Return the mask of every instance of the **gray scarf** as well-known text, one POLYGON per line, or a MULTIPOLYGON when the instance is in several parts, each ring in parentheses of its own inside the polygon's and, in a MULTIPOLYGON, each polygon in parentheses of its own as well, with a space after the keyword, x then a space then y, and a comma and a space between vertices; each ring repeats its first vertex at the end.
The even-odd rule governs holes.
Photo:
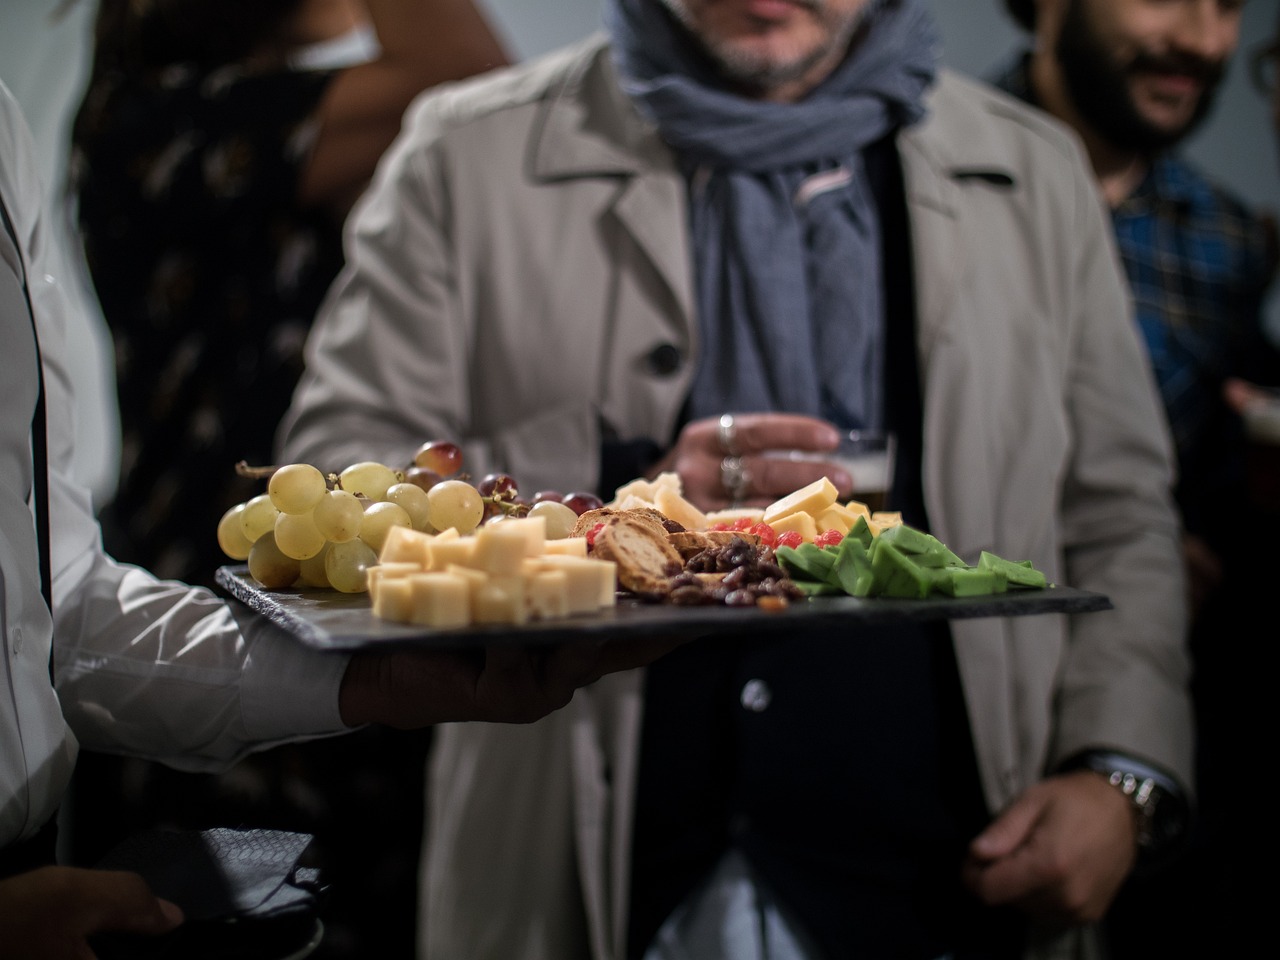
POLYGON ((924 116, 923 95, 935 76, 938 46, 932 20, 920 0, 873 0, 852 52, 828 78, 799 103, 783 104, 749 99, 728 90, 699 46, 659 0, 608 0, 606 16, 624 89, 681 160, 690 177, 692 246, 703 351, 690 398, 690 415, 695 418, 731 411, 773 410, 822 416, 848 428, 875 429, 883 427, 883 283, 878 215, 862 160, 862 149, 924 116))

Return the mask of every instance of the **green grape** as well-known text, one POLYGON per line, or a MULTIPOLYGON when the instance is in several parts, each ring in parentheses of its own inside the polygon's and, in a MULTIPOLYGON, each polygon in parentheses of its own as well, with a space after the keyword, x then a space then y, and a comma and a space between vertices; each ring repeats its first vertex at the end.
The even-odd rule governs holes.
POLYGON ((264 535, 274 529, 276 517, 279 512, 267 494, 262 494, 254 497, 245 503, 241 518, 242 531, 246 539, 254 543, 264 535))
POLYGON ((446 480, 434 486, 427 492, 430 504, 430 523, 436 530, 443 531, 451 527, 457 529, 459 534, 468 534, 474 531, 484 517, 484 503, 478 491, 467 482, 459 480, 446 480))
POLYGON ((237 561, 243 561, 247 559, 253 544, 244 534, 241 519, 244 509, 244 504, 238 504, 224 513, 217 527, 217 538, 220 549, 230 558, 237 561))
POLYGON ((346 467, 339 475, 339 481, 341 488, 355 494, 360 494, 373 501, 383 500, 389 487, 398 482, 401 478, 396 472, 384 464, 372 461, 362 461, 346 467))
POLYGON ((351 593, 364 592, 367 588, 366 570, 377 563, 377 556, 373 549, 360 539, 346 542, 331 544, 326 553, 325 564, 325 574, 331 586, 340 592, 351 593))
POLYGON ((403 508, 409 516, 413 529, 421 531, 431 530, 430 517, 430 501, 426 490, 412 482, 403 482, 392 485, 388 490, 385 499, 403 508))
POLYGON ((546 527, 546 538, 551 539, 563 539, 569 536, 578 519, 578 514, 572 509, 562 503, 549 500, 545 500, 534 504, 529 510, 528 517, 541 516, 545 517, 546 527))
POLYGON ((254 543, 248 558, 248 567, 250 575, 266 589, 281 589, 291 586, 297 579, 300 572, 299 561, 285 555, 279 548, 272 532, 258 538, 254 543))
POLYGON ((326 542, 326 538, 319 530, 311 513, 301 514, 282 513, 277 516, 274 531, 274 535, 277 547, 287 556, 299 561, 314 556, 321 551, 326 542))
POLYGON ((332 589, 325 570, 327 554, 330 549, 330 544, 326 543, 319 553, 309 558, 304 559, 299 562, 299 575, 298 582, 304 586, 321 589, 332 589))
POLYGON ((381 552, 388 532, 392 526, 412 527, 412 521, 407 511, 397 504, 387 501, 380 501, 370 505, 365 512, 360 532, 360 539, 377 553, 381 552))
POLYGON ((302 463, 284 465, 273 473, 268 482, 268 495, 277 509, 283 513, 295 515, 310 513, 323 497, 327 489, 325 477, 317 467, 302 463))
POLYGON ((329 541, 341 543, 355 539, 359 535, 364 515, 364 505, 358 497, 345 490, 329 490, 313 511, 313 517, 320 532, 329 541))

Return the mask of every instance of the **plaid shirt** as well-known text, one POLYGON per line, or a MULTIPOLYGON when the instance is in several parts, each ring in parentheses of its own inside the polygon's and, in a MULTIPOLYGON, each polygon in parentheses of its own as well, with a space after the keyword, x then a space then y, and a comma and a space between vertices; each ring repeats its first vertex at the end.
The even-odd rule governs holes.
MULTIPOLYGON (((1227 411, 1220 392, 1224 378, 1237 375, 1262 383, 1280 383, 1280 358, 1263 333, 1261 303, 1273 269, 1268 233, 1262 221, 1178 156, 1167 152, 1156 157, 1141 185, 1111 213, 1121 260, 1133 295, 1136 316, 1147 347, 1177 447, 1180 473, 1178 496, 1189 527, 1194 530, 1209 522, 1208 512, 1234 500, 1243 469, 1229 451, 1239 448, 1239 422, 1227 411)), ((994 81, 997 86, 1029 103, 1036 104, 1029 81, 1027 56, 1023 56, 994 81)))

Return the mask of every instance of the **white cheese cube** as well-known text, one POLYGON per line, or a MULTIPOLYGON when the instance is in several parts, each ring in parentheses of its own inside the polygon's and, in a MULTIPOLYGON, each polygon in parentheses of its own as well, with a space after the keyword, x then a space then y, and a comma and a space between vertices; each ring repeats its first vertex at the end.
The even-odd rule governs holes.
POLYGON ((447 629, 467 626, 471 620, 471 588, 466 578, 445 572, 418 573, 407 578, 411 597, 409 622, 436 629, 447 629))

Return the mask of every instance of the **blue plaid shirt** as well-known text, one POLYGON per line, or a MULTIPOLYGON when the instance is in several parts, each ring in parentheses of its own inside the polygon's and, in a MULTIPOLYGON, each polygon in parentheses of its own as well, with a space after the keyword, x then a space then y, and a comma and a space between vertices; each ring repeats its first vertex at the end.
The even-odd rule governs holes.
MULTIPOLYGON (((1177 446, 1180 474, 1178 498, 1189 529, 1207 534, 1211 512, 1236 502, 1243 482, 1239 421, 1227 409, 1220 395, 1223 379, 1238 375, 1262 383, 1280 383, 1280 358, 1263 333, 1261 302, 1271 276, 1272 262, 1267 231, 1262 221, 1173 152, 1158 155, 1140 186, 1111 212, 1118 248, 1132 292, 1135 310, 1177 446)), ((1036 103, 1029 81, 1027 56, 1023 56, 994 81, 997 86, 1029 103, 1036 103)))

